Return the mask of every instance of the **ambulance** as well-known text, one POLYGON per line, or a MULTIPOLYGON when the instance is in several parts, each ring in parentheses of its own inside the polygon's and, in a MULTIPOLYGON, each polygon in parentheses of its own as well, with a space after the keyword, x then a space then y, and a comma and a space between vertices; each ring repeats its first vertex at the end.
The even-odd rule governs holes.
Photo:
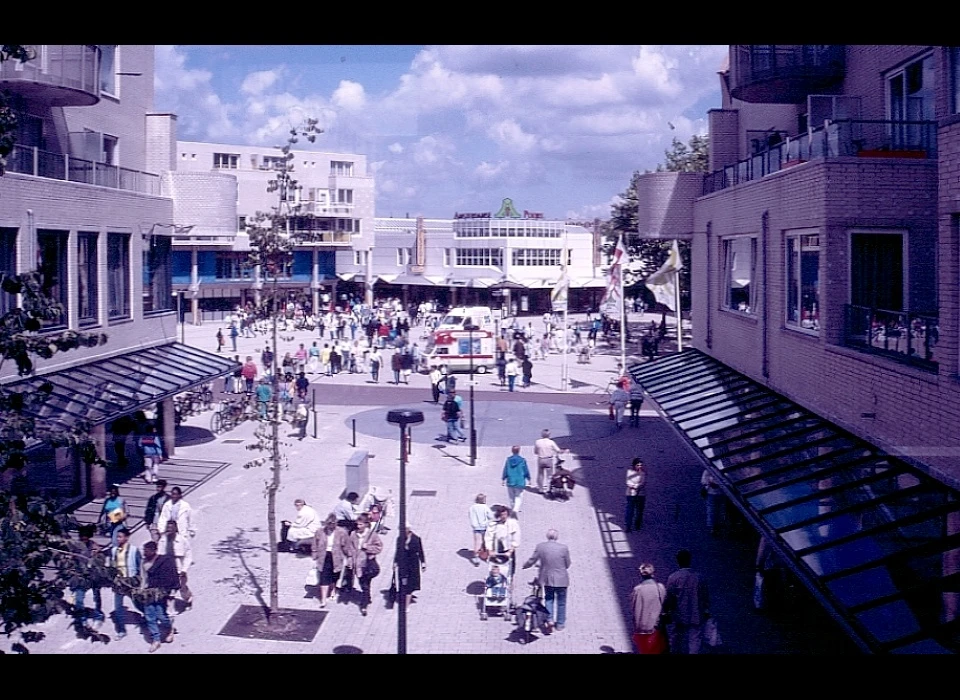
POLYGON ((439 331, 448 330, 460 330, 469 318, 474 325, 486 330, 495 330, 495 318, 493 310, 489 307, 471 306, 473 307, 452 307, 440 321, 435 330, 439 331))
POLYGON ((495 339, 492 330, 482 329, 472 332, 473 349, 471 353, 470 342, 471 335, 469 331, 448 329, 434 332, 422 357, 424 369, 428 371, 435 366, 444 374, 455 372, 470 372, 471 362, 475 373, 483 374, 495 369, 495 339))

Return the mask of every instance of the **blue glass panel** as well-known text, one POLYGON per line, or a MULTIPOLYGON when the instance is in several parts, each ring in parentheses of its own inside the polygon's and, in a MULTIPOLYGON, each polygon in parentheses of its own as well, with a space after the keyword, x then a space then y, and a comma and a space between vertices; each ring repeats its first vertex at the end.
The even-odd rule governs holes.
POLYGON ((869 609, 855 616, 872 634, 875 638, 882 642, 891 642, 921 630, 915 615, 904 600, 896 600, 884 605, 869 609))

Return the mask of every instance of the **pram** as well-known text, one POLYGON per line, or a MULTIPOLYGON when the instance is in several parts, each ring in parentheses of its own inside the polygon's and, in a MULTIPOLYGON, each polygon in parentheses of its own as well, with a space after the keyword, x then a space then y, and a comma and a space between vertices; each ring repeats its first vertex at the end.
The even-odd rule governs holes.
POLYGON ((392 499, 392 491, 381 489, 375 486, 370 486, 368 491, 361 500, 358 506, 359 510, 369 515, 373 531, 379 534, 386 532, 389 528, 386 527, 385 522, 390 506, 392 499))
POLYGON ((551 479, 546 496, 553 500, 561 500, 566 501, 572 496, 572 492, 575 486, 575 482, 570 471, 566 470, 561 467, 557 466, 551 479))
POLYGON ((516 607, 516 617, 517 627, 520 632, 519 643, 524 644, 534 639, 534 630, 544 630, 550 619, 550 614, 544 605, 543 596, 543 589, 537 577, 529 583, 532 592, 524 600, 522 604, 516 607))
POLYGON ((499 613, 506 622, 511 622, 513 570, 513 562, 508 554, 491 554, 487 560, 488 568, 487 576, 484 582, 484 591, 478 597, 481 620, 487 620, 489 615, 499 613))

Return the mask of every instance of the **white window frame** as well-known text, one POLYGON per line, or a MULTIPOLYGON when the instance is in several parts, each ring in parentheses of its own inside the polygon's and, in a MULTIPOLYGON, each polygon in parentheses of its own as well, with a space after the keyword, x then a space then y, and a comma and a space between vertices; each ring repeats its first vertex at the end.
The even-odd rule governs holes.
POLYGON ((753 317, 757 316, 757 303, 758 299, 757 288, 758 239, 755 234, 727 236, 720 238, 720 256, 723 288, 720 296, 721 310, 753 317), (745 240, 750 242, 751 260, 749 266, 750 272, 748 308, 744 310, 732 307, 733 270, 736 266, 736 251, 732 249, 734 244, 745 240))
POLYGON ((100 45, 101 54, 100 71, 98 78, 100 85, 100 94, 109 96, 115 98, 119 98, 120 94, 120 89, 118 77, 119 61, 119 45, 100 45), (110 64, 112 65, 112 83, 109 89, 105 89, 103 72, 106 68, 104 58, 109 52, 111 56, 110 64))
POLYGON ((337 189, 337 204, 353 204, 353 189, 337 189))
POLYGON ((450 267, 451 263, 451 257, 452 259, 451 250, 448 248, 442 249, 443 255, 443 267, 450 267))
POLYGON ((223 153, 217 152, 213 154, 213 169, 222 169, 235 170, 239 168, 240 155, 232 153, 223 153))
POLYGON ((819 292, 820 283, 819 262, 823 248, 822 243, 822 234, 818 228, 793 230, 785 233, 784 238, 784 325, 791 329, 816 336, 820 334, 822 310, 822 305, 819 292), (812 326, 804 326, 803 311, 802 261, 803 245, 803 239, 812 236, 818 236, 817 250, 818 254, 818 293, 817 310, 818 318, 813 321, 816 325, 812 326), (796 279, 790 280, 790 260, 791 254, 790 243, 793 239, 797 241, 796 279), (791 320, 790 295, 789 291, 791 282, 796 284, 797 296, 796 320, 791 320))

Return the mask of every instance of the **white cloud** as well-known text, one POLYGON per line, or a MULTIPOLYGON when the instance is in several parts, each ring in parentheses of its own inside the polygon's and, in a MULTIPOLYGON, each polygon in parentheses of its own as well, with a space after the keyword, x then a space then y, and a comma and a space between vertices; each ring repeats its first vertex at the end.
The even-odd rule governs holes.
POLYGON ((494 178, 500 176, 509 165, 509 161, 501 161, 495 164, 489 163, 483 160, 474 170, 474 175, 481 180, 489 180, 494 178))
POLYGON ((400 143, 394 142, 387 147, 387 150, 394 154, 400 154, 404 152, 404 147, 400 143))
POLYGON ((536 144, 536 137, 531 134, 525 133, 520 125, 513 119, 508 119, 492 125, 487 129, 487 135, 496 143, 509 150, 514 150, 527 151, 533 148, 536 144))
POLYGON ((363 108, 366 103, 366 96, 362 85, 353 81, 343 80, 333 94, 331 101, 334 106, 342 108, 349 111, 355 111, 363 108))
POLYGON ((245 78, 241 85, 240 90, 242 93, 255 96, 261 94, 276 83, 279 77, 280 70, 266 70, 251 73, 245 78))

